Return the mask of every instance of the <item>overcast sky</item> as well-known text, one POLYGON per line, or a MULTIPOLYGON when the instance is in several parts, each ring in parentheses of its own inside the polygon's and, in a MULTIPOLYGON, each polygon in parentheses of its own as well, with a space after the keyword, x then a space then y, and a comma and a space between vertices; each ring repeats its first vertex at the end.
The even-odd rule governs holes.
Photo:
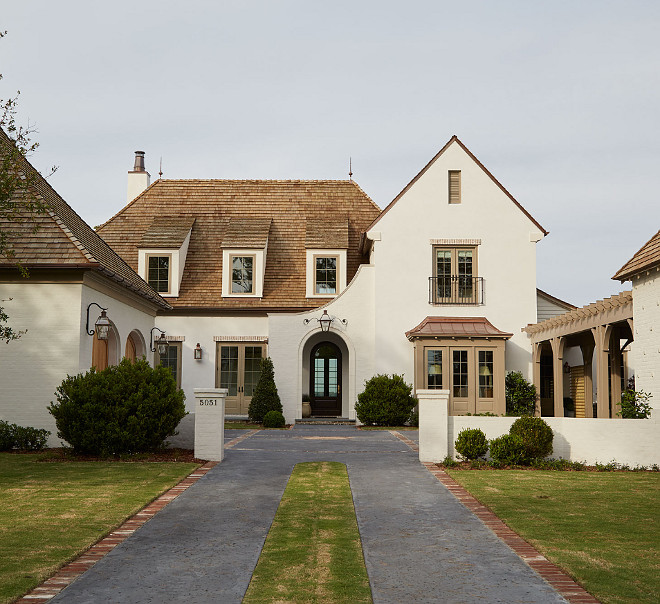
POLYGON ((660 227, 660 4, 657 0, 447 1, 189 1, 144 0, 104 2, 24 0, 3 5, 0 28, 9 32, 0 42, 0 98, 6 99, 20 89, 19 122, 37 125, 40 148, 30 160, 44 173, 52 164, 60 167, 49 182, 93 226, 103 222, 126 204, 126 177, 136 150, 145 150, 147 168, 155 179, 162 155, 164 178, 266 178, 347 179, 349 156, 353 158, 353 179, 383 208, 455 133, 550 234, 538 246, 538 287, 579 306, 630 287, 610 278, 660 227))

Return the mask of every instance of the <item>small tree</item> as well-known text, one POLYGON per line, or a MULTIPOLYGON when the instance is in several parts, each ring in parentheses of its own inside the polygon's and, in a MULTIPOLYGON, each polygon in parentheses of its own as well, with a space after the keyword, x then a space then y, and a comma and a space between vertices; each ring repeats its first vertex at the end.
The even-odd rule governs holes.
POLYGON ((406 383, 401 375, 376 375, 366 382, 364 391, 358 395, 358 400, 355 405, 356 413, 361 423, 388 426, 401 426, 409 419, 412 409, 417 405, 418 401, 412 394, 412 386, 406 383))
POLYGON ((651 412, 651 407, 648 401, 652 395, 643 391, 637 391, 633 389, 626 389, 621 396, 621 412, 616 414, 622 418, 627 419, 644 419, 648 418, 651 412))
POLYGON ((260 377, 254 390, 248 410, 248 416, 252 421, 263 422, 264 416, 270 411, 277 411, 282 412, 283 408, 278 393, 274 378, 274 368, 272 360, 267 357, 262 360, 260 377))
POLYGON ((506 408, 507 415, 516 416, 533 415, 535 410, 537 398, 537 394, 535 386, 526 381, 521 372, 509 372, 506 377, 505 382, 506 408))

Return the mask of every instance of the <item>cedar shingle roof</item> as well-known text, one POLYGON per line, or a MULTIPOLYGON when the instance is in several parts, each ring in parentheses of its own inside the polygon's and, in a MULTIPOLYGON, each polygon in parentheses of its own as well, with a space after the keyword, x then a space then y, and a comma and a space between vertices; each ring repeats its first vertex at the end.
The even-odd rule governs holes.
POLYGON ((406 337, 411 341, 415 338, 426 338, 430 337, 449 338, 502 338, 506 339, 510 338, 514 334, 501 331, 496 328, 484 317, 457 317, 427 316, 421 323, 411 330, 406 333, 406 337))
POLYGON ((232 217, 226 230, 221 244, 223 248, 263 248, 267 245, 272 218, 267 218, 256 219, 245 217, 232 217))
POLYGON ((139 246, 143 248, 170 249, 180 248, 191 229, 194 223, 194 218, 189 217, 185 218, 162 216, 158 216, 153 221, 143 236, 139 246))
MULTIPOLYGON (((25 158, 20 158, 21 169, 32 185, 33 195, 45 204, 47 211, 25 217, 25 222, 0 220, 0 229, 12 233, 10 241, 14 254, 13 259, 0 258, 0 267, 13 266, 17 260, 27 268, 52 267, 71 268, 75 266, 96 270, 164 309, 170 308, 166 301, 143 280, 107 244, 57 193, 25 158)), ((0 129, 0 153, 13 143, 0 129)))
POLYGON ((136 270, 138 259, 138 244, 156 216, 163 215, 195 219, 178 298, 168 299, 174 308, 273 310, 316 308, 327 300, 306 298, 306 265, 307 221, 328 224, 333 231, 338 216, 347 223, 347 281, 351 279, 364 259, 359 250, 360 235, 381 211, 353 181, 249 180, 158 180, 99 229, 99 234, 136 270), (246 218, 252 226, 269 222, 263 299, 222 298, 222 248, 240 235, 238 225, 247 227, 246 218))
POLYGON ((349 245, 348 230, 348 221, 344 216, 343 220, 338 220, 337 217, 318 219, 308 218, 306 222, 306 234, 305 247, 311 249, 347 249, 349 245))
POLYGON ((611 278, 623 282, 629 279, 636 274, 643 271, 660 265, 660 230, 655 235, 636 252, 633 257, 611 278))

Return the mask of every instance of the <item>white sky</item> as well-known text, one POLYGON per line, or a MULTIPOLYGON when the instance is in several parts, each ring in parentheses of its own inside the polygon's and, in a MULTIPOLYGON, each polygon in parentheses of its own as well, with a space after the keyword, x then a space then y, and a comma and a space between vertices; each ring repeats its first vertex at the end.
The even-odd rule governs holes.
POLYGON ((579 306, 630 287, 609 279, 660 227, 660 2, 635 0, 363 1, 195 1, 145 0, 102 2, 24 0, 3 5, 0 26, 9 33, 0 43, 0 98, 6 99, 20 89, 19 121, 37 124, 40 148, 31 161, 41 171, 60 166, 50 183, 93 226, 106 220, 126 203, 126 176, 137 148, 146 151, 147 168, 155 179, 162 155, 164 178, 273 178, 346 179, 351 155, 355 181, 383 208, 455 133, 550 234, 538 246, 538 287, 579 306))

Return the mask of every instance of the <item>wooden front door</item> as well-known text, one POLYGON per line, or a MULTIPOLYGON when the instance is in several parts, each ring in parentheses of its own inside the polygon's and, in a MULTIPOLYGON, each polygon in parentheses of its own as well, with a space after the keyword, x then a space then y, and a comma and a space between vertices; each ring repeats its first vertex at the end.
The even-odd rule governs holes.
POLYGON ((310 364, 310 395, 312 416, 340 416, 342 411, 341 396, 341 381, 342 371, 341 352, 335 344, 328 342, 324 342, 315 346, 311 351, 310 364))
POLYGON ((229 389, 226 399, 226 415, 247 415, 252 395, 260 376, 261 362, 265 355, 265 345, 260 343, 249 342, 245 343, 217 343, 216 387, 229 389))

